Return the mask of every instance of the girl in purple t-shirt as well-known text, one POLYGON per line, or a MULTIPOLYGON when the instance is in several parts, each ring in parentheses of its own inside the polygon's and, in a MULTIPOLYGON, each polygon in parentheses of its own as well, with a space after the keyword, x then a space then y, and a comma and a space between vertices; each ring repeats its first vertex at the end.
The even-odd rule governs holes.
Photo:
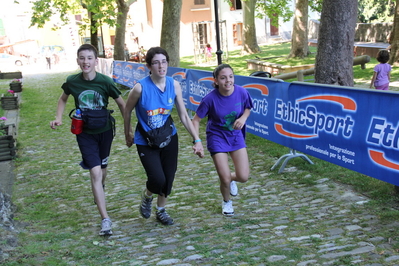
POLYGON ((379 64, 374 67, 374 73, 371 82, 370 87, 371 89, 374 84, 375 88, 375 89, 382 90, 388 90, 389 88, 390 77, 391 65, 388 64, 389 58, 389 54, 388 50, 380 50, 377 55, 377 59, 380 64, 379 64))
POLYGON ((213 71, 214 85, 215 89, 203 98, 199 106, 193 119, 193 124, 199 135, 199 127, 201 119, 208 117, 206 129, 207 148, 211 155, 220 180, 220 190, 223 198, 222 207, 222 213, 227 216, 234 216, 234 210, 230 199, 230 195, 235 196, 239 193, 235 181, 243 183, 247 181, 249 176, 249 164, 245 140, 245 124, 247 119, 250 114, 250 110, 253 106, 251 98, 247 90, 240 86, 234 84, 234 75, 233 70, 228 64, 221 64, 213 71), (231 172, 228 162, 228 154, 230 154, 235 168, 235 172, 231 172))

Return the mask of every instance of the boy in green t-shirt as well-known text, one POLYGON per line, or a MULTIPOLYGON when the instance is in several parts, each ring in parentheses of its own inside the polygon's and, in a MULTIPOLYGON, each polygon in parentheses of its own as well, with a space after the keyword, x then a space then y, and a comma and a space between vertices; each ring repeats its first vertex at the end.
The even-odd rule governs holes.
MULTIPOLYGON (((121 92, 117 89, 113 80, 109 77, 100 73, 96 72, 95 68, 98 63, 98 54, 96 48, 90 44, 82 44, 77 51, 77 62, 83 72, 76 74, 70 75, 62 86, 63 92, 58 101, 58 105, 55 119, 49 123, 53 130, 58 126, 62 125, 62 117, 69 95, 73 96, 76 109, 87 110, 97 110, 107 108, 109 96, 113 98, 118 106, 122 115, 124 114, 125 103, 121 96, 121 92)), ((75 136, 82 155, 82 162, 79 164, 85 169, 89 169, 90 173, 92 190, 96 204, 102 219, 101 228, 99 235, 112 235, 112 223, 108 215, 106 208, 104 188, 104 184, 107 172, 108 159, 114 135, 111 121, 109 121, 106 126, 98 129, 90 129, 83 127, 83 132, 75 136)))

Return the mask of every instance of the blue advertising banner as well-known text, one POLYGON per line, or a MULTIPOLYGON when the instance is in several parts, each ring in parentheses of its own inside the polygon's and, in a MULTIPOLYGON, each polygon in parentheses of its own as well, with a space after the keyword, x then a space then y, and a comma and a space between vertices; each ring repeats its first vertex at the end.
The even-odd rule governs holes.
MULTIPOLYGON (((398 156, 399 142, 399 122, 395 110, 395 103, 399 102, 399 94, 391 91, 382 91, 297 82, 289 83, 278 80, 236 75, 235 83, 242 86, 248 90, 252 98, 254 106, 247 121, 247 131, 255 135, 277 143, 287 147, 375 178, 399 186, 399 160, 398 156)), ((204 71, 169 67, 168 75, 179 81, 182 87, 183 96, 187 109, 195 111, 202 98, 213 89, 213 80, 211 71, 204 71)), ((131 87, 140 79, 148 75, 148 69, 142 64, 115 61, 113 79, 118 83, 131 87)))

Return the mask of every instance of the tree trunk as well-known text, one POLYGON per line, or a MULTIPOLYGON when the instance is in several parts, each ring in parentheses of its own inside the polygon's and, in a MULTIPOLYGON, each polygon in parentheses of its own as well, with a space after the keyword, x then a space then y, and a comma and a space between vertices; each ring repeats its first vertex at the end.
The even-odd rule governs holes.
POLYGON ((291 43, 291 49, 290 53, 288 57, 296 57, 303 58, 309 56, 308 37, 308 0, 296 0, 296 7, 294 20, 293 27, 293 31, 291 43))
POLYGON ((162 29, 161 32, 161 39, 160 43, 161 47, 167 51, 169 56, 169 66, 176 67, 180 67, 180 55, 179 51, 180 37, 180 26, 181 14, 182 0, 164 0, 163 7, 162 29))
POLYGON ((116 27, 115 35, 114 52, 114 60, 119 60, 124 61, 125 59, 124 51, 126 26, 127 16, 129 11, 130 5, 134 2, 126 2, 123 0, 117 0, 117 6, 118 10, 117 21, 118 27, 116 27))
POLYGON ((258 53, 261 51, 258 45, 256 36, 255 17, 255 11, 256 1, 258 0, 245 0, 247 1, 242 1, 243 17, 243 46, 242 50, 243 54, 251 54, 258 53))
POLYGON ((355 28, 357 20, 357 0, 324 0, 322 8, 318 41, 318 48, 315 67, 315 83, 333 84, 344 86, 353 86, 353 65, 355 28))
POLYGON ((399 32, 398 34, 399 28, 399 0, 396 0, 393 28, 392 31, 390 35, 390 43, 391 47, 389 65, 399 66, 399 32))
POLYGON ((94 15, 95 14, 90 11, 87 12, 89 12, 90 22, 90 41, 92 45, 96 48, 99 53, 100 53, 98 43, 98 31, 96 23, 98 22, 94 19, 93 20, 94 15))

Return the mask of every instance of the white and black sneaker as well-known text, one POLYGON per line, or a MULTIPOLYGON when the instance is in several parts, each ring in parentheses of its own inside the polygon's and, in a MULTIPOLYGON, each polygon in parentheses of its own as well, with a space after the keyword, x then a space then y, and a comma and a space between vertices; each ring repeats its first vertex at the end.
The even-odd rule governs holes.
POLYGON ((230 195, 233 196, 237 196, 238 194, 238 189, 237 185, 235 181, 231 181, 230 186, 230 195))
POLYGON ((232 201, 230 200, 227 202, 226 203, 223 199, 222 206, 222 211, 223 215, 228 216, 232 216, 234 215, 234 211, 232 203, 232 201))
POLYGON ((104 218, 101 223, 101 229, 99 233, 100 236, 104 236, 111 235, 113 234, 111 226, 112 226, 112 223, 110 219, 108 218, 104 218))

